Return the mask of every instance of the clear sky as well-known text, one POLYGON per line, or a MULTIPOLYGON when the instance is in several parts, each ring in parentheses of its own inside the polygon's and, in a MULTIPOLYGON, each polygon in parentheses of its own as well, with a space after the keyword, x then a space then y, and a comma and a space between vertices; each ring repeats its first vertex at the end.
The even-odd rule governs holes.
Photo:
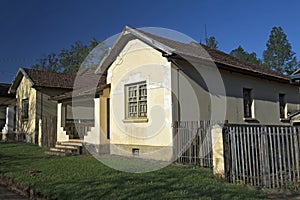
POLYGON ((204 42, 205 34, 204 28, 206 23, 208 36, 215 36, 219 44, 219 49, 228 53, 239 45, 249 52, 256 52, 260 58, 263 51, 270 32, 273 26, 281 26, 287 35, 292 47, 298 58, 300 58, 300 14, 299 10, 300 1, 294 0, 206 0, 131 0, 110 0, 104 1, 92 0, 0 0, 0 82, 11 82, 19 67, 30 67, 35 63, 37 58, 52 52, 58 52, 64 48, 68 48, 76 41, 87 42, 94 37, 101 41, 121 31, 125 25, 137 28, 144 27, 161 27, 175 30, 183 33, 198 41, 204 42))

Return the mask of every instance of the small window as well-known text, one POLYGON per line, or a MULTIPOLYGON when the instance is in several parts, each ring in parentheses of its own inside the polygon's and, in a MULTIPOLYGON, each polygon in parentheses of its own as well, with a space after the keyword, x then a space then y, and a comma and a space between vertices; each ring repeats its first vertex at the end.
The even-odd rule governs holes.
POLYGON ((127 85, 125 86, 126 94, 127 107, 126 112, 126 117, 127 119, 146 118, 147 116, 147 87, 145 82, 141 82, 143 83, 139 83, 127 85))
POLYGON ((29 116, 29 99, 23 99, 22 102, 22 120, 23 120, 27 121, 29 116))
POLYGON ((244 110, 244 117, 247 118, 252 118, 252 102, 251 89, 248 89, 244 88, 243 90, 243 94, 244 110))
POLYGON ((279 106, 280 118, 282 119, 286 118, 286 111, 285 113, 286 107, 286 101, 285 94, 279 94, 279 106))

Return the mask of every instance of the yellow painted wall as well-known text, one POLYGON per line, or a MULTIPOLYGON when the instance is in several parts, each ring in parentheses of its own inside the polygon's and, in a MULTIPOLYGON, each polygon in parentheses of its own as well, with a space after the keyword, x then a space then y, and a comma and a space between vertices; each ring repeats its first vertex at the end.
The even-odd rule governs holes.
POLYGON ((109 120, 107 116, 107 112, 109 112, 107 109, 107 100, 110 100, 110 88, 105 88, 102 95, 100 95, 100 144, 103 145, 103 144, 106 145, 110 143, 110 141, 107 137, 107 128, 108 120, 109 120))
MULTIPOLYGON (((108 71, 107 83, 111 83, 111 113, 111 137, 110 141, 111 145, 111 153, 132 155, 131 149, 137 147, 151 158, 151 154, 146 154, 152 151, 149 147, 172 147, 172 128, 171 73, 171 66, 167 59, 161 56, 161 53, 138 40, 131 40, 124 48, 115 61, 111 66, 108 71), (125 112, 125 97, 124 90, 126 84, 141 82, 146 80, 147 88, 147 112, 148 122, 142 122, 138 123, 126 121, 125 112), (123 145, 122 147, 118 145, 123 145)), ((164 152, 167 161, 172 155, 171 148, 164 152)))
POLYGON ((33 140, 27 142, 36 142, 39 126, 39 119, 43 118, 43 119, 51 117, 57 117, 57 102, 49 100, 50 97, 63 93, 67 91, 66 89, 56 88, 38 88, 36 89, 32 87, 32 83, 25 77, 23 77, 16 91, 17 105, 17 132, 20 133, 31 134, 33 140), (29 117, 27 121, 22 120, 22 100, 29 98, 29 117))
POLYGON ((32 86, 31 82, 25 77, 23 77, 21 82, 19 86, 16 91, 17 105, 17 132, 19 133, 23 133, 32 134, 33 138, 37 130, 36 123, 37 125, 36 116, 36 91, 32 86), (29 116, 27 121, 22 120, 22 100, 28 98, 29 100, 29 116))

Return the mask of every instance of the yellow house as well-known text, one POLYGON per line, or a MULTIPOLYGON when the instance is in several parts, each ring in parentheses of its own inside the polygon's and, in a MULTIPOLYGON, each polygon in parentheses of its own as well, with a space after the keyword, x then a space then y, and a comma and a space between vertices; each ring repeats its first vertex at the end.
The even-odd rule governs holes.
POLYGON ((17 73, 9 90, 9 93, 16 95, 16 132, 19 140, 25 140, 29 142, 46 146, 53 146, 56 141, 56 130, 51 128, 56 126, 57 104, 55 101, 49 100, 50 97, 56 95, 72 90, 75 76, 59 73, 41 71, 32 69, 20 68, 17 73))
MULTIPOLYGON (((80 138, 87 144, 93 144, 97 152, 128 156, 139 156, 145 158, 168 161, 173 158, 174 142, 177 122, 206 120, 217 121, 225 121, 238 124, 269 124, 280 125, 289 124, 288 115, 294 113, 299 110, 299 100, 298 83, 292 81, 289 77, 264 68, 243 62, 224 53, 196 43, 185 43, 172 40, 128 27, 125 27, 108 53, 101 62, 95 73, 106 78, 106 82, 102 84, 93 92, 83 92, 77 95, 68 96, 70 102, 72 98, 93 99, 94 114, 94 125, 80 138)), ((64 129, 66 112, 64 102, 66 94, 55 99, 60 101, 58 105, 58 141, 68 141, 70 138, 64 129)))

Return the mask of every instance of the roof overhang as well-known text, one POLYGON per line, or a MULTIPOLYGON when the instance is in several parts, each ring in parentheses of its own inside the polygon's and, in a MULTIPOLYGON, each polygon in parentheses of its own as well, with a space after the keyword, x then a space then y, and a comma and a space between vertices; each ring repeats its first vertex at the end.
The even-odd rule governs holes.
POLYGON ((80 99, 89 98, 93 97, 94 98, 102 94, 103 90, 107 88, 110 88, 111 85, 109 84, 104 84, 106 85, 101 85, 96 88, 80 89, 73 91, 67 92, 60 95, 55 96, 48 98, 51 100, 57 101, 61 102, 70 100, 71 99, 80 99))

